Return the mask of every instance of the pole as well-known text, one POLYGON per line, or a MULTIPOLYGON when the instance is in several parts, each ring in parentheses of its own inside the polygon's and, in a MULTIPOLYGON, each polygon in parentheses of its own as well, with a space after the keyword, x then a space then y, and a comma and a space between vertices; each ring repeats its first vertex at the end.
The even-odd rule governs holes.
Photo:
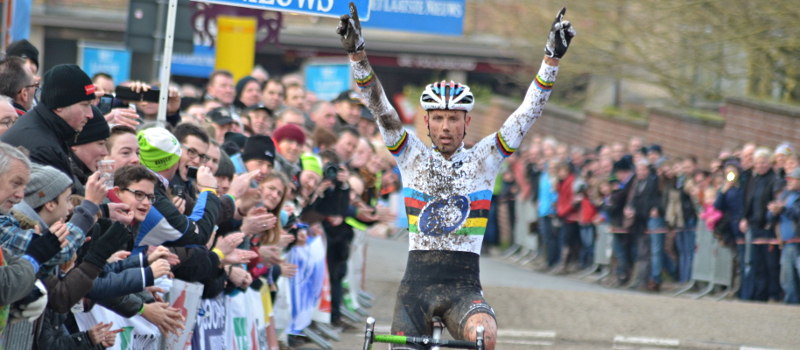
POLYGON ((166 7, 165 6, 169 0, 156 0, 157 6, 156 28, 153 35, 154 39, 153 58, 153 64, 151 70, 151 79, 154 81, 159 79, 160 65, 161 61, 160 57, 163 46, 162 40, 164 37, 165 25, 164 20, 166 7))
POLYGON ((177 4, 178 0, 169 0, 166 31, 164 38, 164 45, 163 56, 161 62, 161 84, 157 122, 160 127, 164 127, 166 124, 166 112, 168 101, 170 75, 171 71, 171 62, 173 47, 175 24, 175 20, 177 9, 177 4))
POLYGON ((10 36, 9 33, 9 21, 11 16, 12 6, 12 0, 5 0, 2 5, 2 36, 0 39, 0 50, 4 54, 7 47, 9 43, 8 40, 10 36))

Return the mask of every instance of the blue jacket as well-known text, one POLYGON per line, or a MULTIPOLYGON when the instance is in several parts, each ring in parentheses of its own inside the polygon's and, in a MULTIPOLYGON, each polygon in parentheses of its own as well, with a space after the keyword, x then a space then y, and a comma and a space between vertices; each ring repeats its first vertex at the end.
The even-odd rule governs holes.
POLYGON ((556 214, 556 203, 558 198, 558 194, 555 189, 552 182, 551 182, 548 170, 543 170, 540 176, 538 187, 539 188, 538 209, 539 217, 542 217, 556 214))
POLYGON ((113 298, 144 291, 147 286, 152 286, 154 283, 153 273, 150 267, 146 267, 146 257, 142 254, 133 254, 126 259, 115 262, 106 265, 98 278, 94 282, 94 286, 86 296, 91 299, 98 300, 113 298))

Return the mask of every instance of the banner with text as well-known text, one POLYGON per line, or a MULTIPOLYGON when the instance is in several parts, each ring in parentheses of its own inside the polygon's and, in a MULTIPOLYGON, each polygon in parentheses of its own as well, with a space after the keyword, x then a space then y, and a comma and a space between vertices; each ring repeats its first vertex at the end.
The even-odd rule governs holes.
POLYGON ((365 28, 387 29, 401 31, 440 35, 457 36, 463 35, 463 26, 465 11, 465 0, 370 0, 370 21, 361 25, 365 28))
POLYGON ((246 7, 266 10, 304 14, 314 16, 319 16, 339 18, 341 15, 349 13, 349 2, 354 2, 359 11, 359 17, 362 22, 367 22, 370 18, 370 1, 376 0, 192 0, 208 3, 212 3, 240 7, 246 7))

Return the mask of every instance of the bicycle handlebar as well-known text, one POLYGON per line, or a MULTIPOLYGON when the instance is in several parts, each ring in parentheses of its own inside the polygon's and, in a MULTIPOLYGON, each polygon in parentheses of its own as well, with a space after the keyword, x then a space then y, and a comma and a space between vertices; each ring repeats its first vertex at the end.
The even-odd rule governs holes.
POLYGON ((474 342, 458 340, 448 340, 434 339, 430 337, 416 337, 393 335, 374 335, 374 342, 397 344, 400 345, 407 345, 436 346, 449 348, 468 349, 476 349, 478 345, 474 342))

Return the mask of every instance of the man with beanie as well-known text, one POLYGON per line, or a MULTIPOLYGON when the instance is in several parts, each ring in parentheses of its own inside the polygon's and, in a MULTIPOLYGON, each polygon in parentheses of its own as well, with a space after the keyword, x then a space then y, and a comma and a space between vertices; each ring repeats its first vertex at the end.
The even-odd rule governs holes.
POLYGON ((256 178, 256 181, 259 182, 274 169, 275 155, 275 145, 269 136, 256 135, 249 138, 242 153, 242 159, 248 172, 259 170, 259 174, 256 178))
POLYGON ((241 113, 249 107, 260 103, 261 93, 260 83, 254 78, 250 76, 246 76, 238 81, 235 89, 236 93, 234 102, 234 106, 239 113, 241 113))
POLYGON ((0 94, 13 98, 13 106, 18 116, 22 116, 33 107, 35 93, 39 86, 38 82, 23 59, 18 57, 8 57, 0 62, 0 94))
MULTIPOLYGON (((70 211, 74 213, 67 225, 70 233, 67 237, 68 244, 50 261, 45 264, 50 268, 69 261, 72 257, 84 243, 86 234, 91 229, 95 222, 95 217, 106 194, 106 189, 98 174, 91 176, 87 185, 86 197, 78 207, 73 208, 69 197, 72 192, 73 180, 65 174, 52 167, 32 164, 30 179, 26 187, 24 200, 14 206, 12 214, 18 224, 13 226, 20 230, 10 240, 11 244, 18 245, 27 240, 33 239, 29 235, 36 224, 43 230, 52 227, 57 223, 65 221, 70 211)), ((6 236, 1 240, 6 241, 6 236)))
POLYGON ((136 247, 133 252, 143 251, 149 245, 183 246, 188 245, 205 245, 211 236, 220 210, 220 201, 216 194, 217 182, 209 168, 204 166, 199 167, 197 174, 197 185, 200 191, 190 216, 184 216, 182 211, 173 203, 172 196, 168 195, 167 190, 170 186, 170 179, 176 178, 182 154, 181 145, 176 137, 163 128, 150 128, 142 131, 137 136, 140 148, 140 163, 155 173, 160 181, 156 185, 155 191, 156 199, 142 224, 136 240, 136 247))
POLYGON ((229 156, 224 152, 220 152, 220 159, 219 164, 216 171, 213 175, 216 177, 219 188, 218 193, 221 195, 225 195, 230 187, 231 182, 235 174, 235 168, 229 156))
POLYGON ((24 59, 26 64, 30 69, 34 76, 38 73, 39 65, 39 50, 26 39, 21 39, 8 45, 6 52, 6 57, 19 57, 24 59))
POLYGON ((299 126, 292 124, 287 124, 277 129, 273 134, 273 140, 277 143, 276 148, 278 153, 275 164, 275 170, 282 172, 291 180, 297 180, 300 170, 300 155, 305 142, 305 136, 304 132, 299 126))
POLYGON ((8 143, 14 146, 22 146, 29 150, 30 158, 33 162, 45 165, 50 165, 71 176, 72 172, 70 163, 69 150, 66 141, 74 138, 76 133, 81 131, 93 115, 90 103, 95 99, 95 88, 89 76, 76 65, 58 65, 46 73, 44 78, 49 87, 42 90, 40 103, 32 110, 26 114, 6 132, 0 137, 0 141, 8 143))
POLYGON ((102 113, 97 107, 92 106, 93 118, 85 125, 83 130, 73 139, 67 140, 67 143, 70 147, 71 153, 73 180, 75 180, 75 194, 84 195, 84 187, 89 177, 97 171, 97 162, 103 160, 108 154, 108 150, 106 144, 107 139, 111 136, 109 126, 102 113))

